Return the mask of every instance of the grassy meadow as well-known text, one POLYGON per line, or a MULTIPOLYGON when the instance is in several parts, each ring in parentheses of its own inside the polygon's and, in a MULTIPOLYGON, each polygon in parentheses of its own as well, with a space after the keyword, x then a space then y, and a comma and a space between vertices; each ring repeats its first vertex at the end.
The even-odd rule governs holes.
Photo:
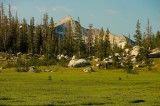
POLYGON ((105 105, 109 106, 110 105, 133 106, 137 105, 142 106, 156 106, 160 105, 160 73, 157 71, 148 72, 148 71, 141 70, 136 74, 128 74, 122 70, 101 70, 94 68, 95 72, 87 73, 83 72, 83 68, 64 68, 56 66, 44 66, 38 68, 43 69, 52 69, 57 72, 43 72, 39 73, 29 72, 16 72, 16 69, 12 68, 8 69, 2 69, 0 73, 0 105, 105 105))

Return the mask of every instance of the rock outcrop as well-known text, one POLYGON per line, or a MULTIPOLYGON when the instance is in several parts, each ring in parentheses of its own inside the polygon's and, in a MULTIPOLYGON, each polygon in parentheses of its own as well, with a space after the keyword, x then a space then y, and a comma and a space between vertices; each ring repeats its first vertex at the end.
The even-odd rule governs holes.
POLYGON ((68 65, 68 67, 75 67, 73 68, 83 67, 89 65, 90 65, 89 62, 84 59, 74 59, 70 60, 70 61, 68 65))
POLYGON ((150 58, 159 58, 160 56, 160 48, 156 48, 152 50, 151 49, 151 53, 147 56, 150 58))

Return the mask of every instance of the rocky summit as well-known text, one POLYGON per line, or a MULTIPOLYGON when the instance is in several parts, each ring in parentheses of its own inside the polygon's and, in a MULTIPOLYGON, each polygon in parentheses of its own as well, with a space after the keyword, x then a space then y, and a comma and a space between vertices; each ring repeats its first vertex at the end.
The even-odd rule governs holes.
MULTIPOLYGON (((64 29, 67 29, 70 21, 71 25, 71 26, 73 34, 75 33, 75 28, 77 21, 74 21, 71 16, 68 16, 66 17, 55 24, 55 27, 59 36, 63 37, 64 33, 64 29)), ((109 38, 111 45, 115 43, 116 44, 120 47, 124 48, 124 47, 127 42, 127 40, 129 40, 132 46, 134 43, 131 39, 130 39, 127 37, 123 35, 118 35, 120 36, 115 35, 110 32, 109 34, 109 38)), ((86 42, 87 42, 87 40, 88 36, 87 36, 89 29, 85 28, 82 26, 81 27, 83 40, 86 42)), ((92 29, 92 34, 93 40, 94 42, 95 38, 99 38, 100 30, 101 29, 93 28, 92 29)), ((104 36, 106 33, 107 32, 104 32, 104 36)))

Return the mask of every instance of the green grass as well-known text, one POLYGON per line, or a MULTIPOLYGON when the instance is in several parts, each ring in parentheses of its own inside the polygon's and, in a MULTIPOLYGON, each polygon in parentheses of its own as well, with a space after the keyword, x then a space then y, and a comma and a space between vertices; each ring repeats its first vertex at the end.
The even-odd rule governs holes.
POLYGON ((140 71, 139 74, 128 74, 121 70, 103 70, 93 69, 97 72, 88 73, 84 73, 82 68, 64 68, 56 66, 52 66, 48 67, 43 66, 39 69, 52 69, 57 71, 52 73, 48 73, 42 72, 43 73, 23 72, 16 72, 14 68, 10 69, 5 69, 1 70, 0 77, 0 105, 105 105, 110 106, 108 105, 135 106, 135 105, 142 106, 151 106, 155 105, 156 106, 160 104, 160 72, 148 72, 140 71))

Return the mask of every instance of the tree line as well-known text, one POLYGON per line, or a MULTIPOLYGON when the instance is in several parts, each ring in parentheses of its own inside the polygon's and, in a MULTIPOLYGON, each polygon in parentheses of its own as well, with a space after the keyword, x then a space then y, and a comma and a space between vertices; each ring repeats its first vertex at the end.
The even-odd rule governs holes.
MULTIPOLYGON (((113 52, 117 52, 121 50, 116 44, 113 44, 112 49, 109 39, 109 34, 110 32, 108 28, 105 32, 103 28, 101 28, 99 35, 94 38, 96 39, 93 39, 92 33, 92 29, 93 25, 91 24, 90 23, 87 36, 87 44, 84 40, 82 35, 82 31, 80 21, 80 17, 76 23, 75 32, 73 33, 71 25, 71 22, 69 22, 67 29, 63 29, 64 31, 64 36, 61 38, 57 33, 54 22, 53 17, 49 17, 47 13, 46 12, 43 16, 43 20, 42 24, 36 24, 35 26, 35 21, 34 17, 29 18, 31 19, 30 20, 29 24, 24 17, 23 20, 19 20, 17 14, 13 16, 11 11, 11 7, 9 4, 7 15, 4 9, 3 3, 1 3, 0 8, 0 52, 4 52, 15 53, 20 52, 24 53, 43 54, 48 59, 50 59, 59 54, 63 54, 66 55, 71 56, 75 55, 80 58, 91 56, 93 56, 93 55, 102 59, 110 54, 113 54, 113 52)), ((134 34, 135 45, 142 46, 144 46, 148 51, 148 49, 152 49, 158 47, 160 47, 160 33, 158 30, 155 36, 152 32, 152 28, 148 19, 148 21, 146 31, 147 32, 142 35, 140 28, 140 24, 139 19, 137 22, 135 36, 134 34)), ((128 40, 125 47, 127 48, 132 46, 129 40, 128 40)))
MULTIPOLYGON (((8 9, 8 14, 7 16, 4 10, 3 3, 1 3, 0 10, 0 52, 4 52, 15 53, 19 52, 26 53, 40 54, 44 54, 46 58, 51 58, 55 56, 53 55, 63 54, 71 56, 76 54, 78 58, 94 55, 94 53, 98 55, 98 46, 102 46, 102 44, 98 44, 98 42, 101 43, 105 43, 103 49, 110 46, 109 41, 109 35, 107 35, 106 36, 106 40, 102 42, 102 38, 100 39, 101 41, 96 41, 97 43, 95 47, 93 47, 92 26, 93 25, 89 25, 87 44, 85 42, 83 38, 82 40, 82 31, 80 22, 80 18, 78 16, 78 20, 76 23, 75 32, 73 33, 71 25, 71 22, 69 22, 68 27, 67 29, 64 29, 64 34, 62 39, 57 33, 54 22, 53 17, 49 18, 48 14, 46 12, 43 16, 43 23, 41 24, 36 24, 35 26, 35 21, 34 17, 31 17, 30 22, 31 23, 27 23, 26 19, 24 17, 22 21, 18 19, 18 16, 13 16, 11 11, 11 7, 9 4, 8 9)), ((104 33, 103 29, 101 29, 100 37, 101 36, 102 37, 104 33)), ((107 33, 108 34, 109 34, 109 29, 107 33)))

